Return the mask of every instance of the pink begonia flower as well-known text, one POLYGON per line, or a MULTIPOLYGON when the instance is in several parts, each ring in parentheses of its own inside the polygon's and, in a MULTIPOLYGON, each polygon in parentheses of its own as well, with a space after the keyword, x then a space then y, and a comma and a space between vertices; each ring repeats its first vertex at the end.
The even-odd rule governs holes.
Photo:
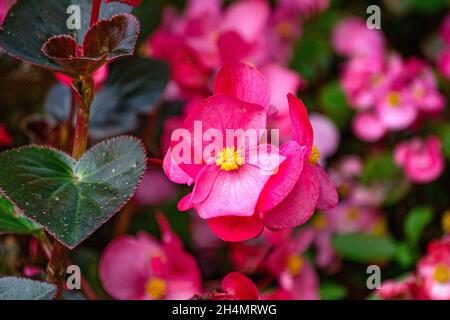
POLYGON ((154 168, 149 168, 146 172, 141 183, 135 193, 134 198, 136 202, 140 205, 146 206, 150 206, 158 204, 171 198, 177 196, 177 189, 175 185, 169 180, 167 178, 162 170, 154 168))
POLYGON ((280 3, 275 7, 269 20, 267 32, 267 48, 264 50, 267 55, 265 63, 270 61, 274 61, 282 65, 287 65, 290 60, 291 60, 293 52, 293 46, 296 40, 298 40, 301 35, 302 31, 299 14, 291 9, 291 8, 280 3))
POLYGON ((450 300, 450 239, 446 238, 440 241, 434 241, 429 244, 427 252, 427 255, 420 260, 417 267, 417 275, 419 292, 423 295, 422 298, 436 300, 450 300))
POLYGON ((409 95, 409 91, 405 90, 400 91, 389 91, 381 98, 379 100, 376 105, 376 109, 378 117, 383 124, 389 129, 394 130, 400 130, 409 127, 415 120, 418 114, 418 111, 409 95))
POLYGON ((325 116, 321 114, 317 113, 310 114, 310 119, 314 132, 314 142, 321 156, 318 162, 322 165, 325 165, 325 160, 333 155, 337 150, 339 146, 340 140, 340 134, 339 130, 333 122, 325 116))
POLYGON ((377 115, 371 112, 363 112, 357 114, 354 118, 352 122, 352 129, 354 134, 360 139, 367 142, 375 142, 383 138, 387 131, 385 124, 377 117, 377 115))
POLYGON ((11 136, 8 133, 4 125, 0 123, 0 147, 3 146, 7 146, 11 145, 13 141, 12 140, 11 136))
POLYGON ((383 56, 385 48, 385 40, 381 30, 369 29, 366 24, 365 20, 354 17, 348 17, 339 22, 336 26, 332 38, 332 45, 337 53, 350 57, 364 57, 383 56))
POLYGON ((218 292, 211 295, 211 300, 260 300, 260 294, 257 288, 253 282, 247 277, 240 273, 236 272, 231 272, 224 277, 222 281, 222 288, 223 292, 218 292))
MULTIPOLYGON (((174 160, 178 155, 174 150, 182 141, 173 143, 164 160, 165 173, 173 182, 191 184, 195 182, 194 190, 179 202, 178 206, 181 211, 195 208, 200 217, 207 220, 210 227, 219 237, 226 241, 242 241, 258 236, 266 226, 272 229, 283 229, 292 228, 306 222, 316 209, 330 209, 335 206, 338 200, 337 193, 326 174, 317 163, 320 155, 313 143, 313 131, 304 105, 294 96, 288 95, 293 125, 293 141, 281 146, 279 152, 275 146, 256 143, 250 147, 246 144, 241 151, 239 145, 221 146, 222 150, 208 162, 201 158, 201 163, 189 164, 174 160), (251 153, 252 148, 260 151, 258 160, 249 162, 247 155, 251 153)), ((245 64, 235 64, 224 67, 219 73, 214 86, 215 95, 207 99, 192 112, 185 122, 184 127, 193 136, 195 121, 202 121, 202 130, 215 129, 220 131, 225 138, 225 129, 254 130, 265 129, 270 98, 267 82, 257 70, 245 64)), ((199 155, 203 154, 206 143, 189 142, 188 148, 197 148, 199 155)))
POLYGON ((440 140, 434 136, 429 136, 427 139, 415 138, 409 141, 403 142, 396 146, 394 153, 394 158, 397 165, 403 168, 406 175, 412 182, 419 183, 428 183, 438 178, 443 172, 445 165, 444 157, 442 153, 440 140))
MULTIPOLYGON (((100 68, 96 71, 93 73, 94 87, 95 91, 99 91, 101 88, 104 82, 108 79, 109 73, 109 68, 107 63, 100 68)), ((70 77, 66 75, 59 73, 54 73, 54 75, 59 82, 64 85, 70 88, 72 87, 72 83, 73 79, 70 77)))
POLYGON ((414 298, 414 294, 416 283, 415 277, 411 275, 400 281, 394 280, 387 280, 381 284, 381 288, 377 290, 377 295, 383 299, 388 300, 410 300, 414 298))
POLYGON ((135 237, 126 235, 112 241, 104 251, 101 257, 99 267, 99 276, 106 291, 115 299, 157 300, 161 299, 178 300, 190 299, 195 295, 201 293, 201 276, 195 259, 183 249, 181 240, 171 230, 165 217, 159 214, 158 219, 161 230, 161 242, 145 232, 141 232, 135 237))
POLYGON ((444 300, 450 300, 450 238, 447 236, 440 240, 433 241, 428 245, 427 254, 419 260, 415 273, 400 281, 388 280, 382 284, 382 287, 378 290, 377 295, 384 299, 444 300))
POLYGON ((313 233, 309 230, 303 230, 275 246, 275 248, 266 260, 266 268, 277 278, 279 286, 291 295, 292 299, 301 300, 315 300, 319 299, 319 295, 318 291, 319 285, 319 279, 314 269, 307 259, 302 257, 303 252, 308 248, 313 240, 313 233))

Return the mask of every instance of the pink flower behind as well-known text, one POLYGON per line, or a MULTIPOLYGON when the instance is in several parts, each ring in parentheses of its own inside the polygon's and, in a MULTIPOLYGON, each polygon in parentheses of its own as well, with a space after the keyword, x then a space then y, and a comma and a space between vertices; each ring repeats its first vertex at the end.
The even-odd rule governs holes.
POLYGON ((356 17, 348 17, 350 18, 343 19, 335 28, 332 39, 332 43, 337 53, 350 57, 364 57, 380 56, 384 55, 384 46, 385 40, 383 34, 378 30, 374 29, 372 30, 368 28, 364 20, 356 17))
POLYGON ((114 299, 142 299, 149 300, 170 299, 179 300, 188 299, 201 292, 201 276, 196 262, 192 256, 183 249, 180 239, 172 232, 164 216, 158 215, 158 221, 160 225, 162 238, 161 242, 144 232, 140 232, 137 237, 123 236, 112 241, 104 251, 100 260, 99 271, 100 278, 105 289, 114 299))
POLYGON ((440 140, 434 136, 430 136, 424 140, 420 138, 415 138, 407 142, 403 142, 396 146, 394 153, 395 162, 401 167, 402 167, 407 177, 412 181, 418 183, 428 183, 438 178, 442 173, 444 169, 445 163, 441 148, 440 140))

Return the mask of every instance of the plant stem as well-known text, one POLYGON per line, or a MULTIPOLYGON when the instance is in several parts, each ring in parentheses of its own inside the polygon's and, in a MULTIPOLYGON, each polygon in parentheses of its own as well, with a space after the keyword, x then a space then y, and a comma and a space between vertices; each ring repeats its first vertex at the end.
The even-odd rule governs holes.
MULTIPOLYGON (((75 160, 79 160, 83 153, 86 151, 88 139, 88 131, 90 111, 90 107, 93 99, 94 91, 94 82, 91 76, 87 77, 81 77, 77 79, 74 79, 72 86, 77 107, 77 121, 75 131, 73 146, 72 155, 75 160)), ((61 298, 64 287, 65 275, 68 262, 68 254, 70 250, 57 241, 54 241, 52 252, 47 268, 48 276, 48 281, 54 283, 58 288, 58 293, 57 298, 61 298)))
POLYGON ((64 287, 66 269, 68 261, 68 257, 69 249, 64 246, 57 241, 54 241, 53 247, 50 259, 47 268, 47 279, 48 281, 57 285, 58 291, 56 298, 61 299, 64 287))
POLYGON ((91 14, 90 26, 94 25, 98 20, 99 18, 100 13, 101 3, 102 0, 93 0, 91 14))
POLYGON ((90 113, 90 107, 93 99, 94 91, 94 82, 92 77, 84 77, 77 80, 75 80, 73 84, 74 94, 77 106, 77 118, 74 139, 73 146, 72 155, 75 160, 79 160, 82 154, 86 151, 88 140, 88 132, 90 113))

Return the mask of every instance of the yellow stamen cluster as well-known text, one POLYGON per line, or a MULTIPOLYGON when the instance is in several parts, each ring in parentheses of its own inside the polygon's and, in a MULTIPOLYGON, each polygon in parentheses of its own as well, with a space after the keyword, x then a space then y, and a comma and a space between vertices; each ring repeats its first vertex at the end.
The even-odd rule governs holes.
POLYGON ((291 37, 293 33, 293 29, 290 23, 286 21, 283 21, 278 24, 276 28, 277 32, 284 38, 289 38, 291 37))
POLYGON ((376 236, 382 236, 386 234, 387 232, 387 226, 386 221, 384 218, 380 218, 375 224, 373 228, 373 234, 376 236))
POLYGON ((327 219, 324 214, 320 213, 319 213, 315 215, 315 217, 312 222, 314 227, 319 230, 324 230, 326 227, 328 223, 327 219))
POLYGON ((218 157, 215 162, 217 166, 219 166, 221 170, 228 171, 235 170, 237 169, 244 164, 244 159, 241 155, 241 150, 235 150, 235 147, 230 147, 232 148, 227 147, 220 152, 218 153, 218 157))
POLYGON ((349 209, 348 210, 346 214, 346 218, 349 220, 354 221, 358 219, 360 217, 360 213, 358 209, 353 207, 349 209))
POLYGON ((155 277, 154 278, 150 278, 150 279, 146 284, 145 288, 147 293, 149 294, 151 298, 155 300, 159 300, 163 298, 165 296, 167 289, 167 285, 166 283, 163 279, 155 277))
POLYGON ((400 94, 397 92, 390 92, 388 95, 388 100, 389 104, 391 107, 395 107, 399 106, 401 99, 400 94))
POLYGON ((450 279, 450 271, 448 267, 443 263, 440 263, 435 269, 433 273, 433 277, 436 282, 441 283, 447 283, 450 279))
POLYGON ((309 156, 308 160, 311 165, 316 165, 320 158, 320 153, 316 146, 314 145, 313 144, 311 152, 309 156))
POLYGON ((296 276, 299 275, 303 267, 304 263, 302 257, 295 255, 291 255, 287 257, 286 263, 286 267, 289 272, 292 276, 296 276))
POLYGON ((442 217, 442 228, 445 233, 450 233, 450 209, 445 212, 444 213, 442 217))

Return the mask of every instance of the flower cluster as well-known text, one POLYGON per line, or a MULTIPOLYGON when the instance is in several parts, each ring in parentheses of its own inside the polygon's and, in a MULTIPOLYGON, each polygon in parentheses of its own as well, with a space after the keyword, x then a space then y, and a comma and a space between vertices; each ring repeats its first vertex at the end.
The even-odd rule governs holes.
POLYGON ((349 58, 343 68, 341 76, 341 84, 351 105, 357 112, 353 122, 353 130, 356 136, 365 141, 370 142, 378 141, 390 131, 398 131, 419 126, 425 118, 441 113, 446 103, 446 98, 438 91, 436 79, 430 66, 426 61, 416 57, 406 59, 397 53, 389 53, 386 48, 385 39, 381 31, 368 29, 364 21, 357 18, 347 18, 339 23, 335 30, 333 37, 333 44, 336 52, 349 58), (353 35, 349 40, 348 36, 349 32, 353 35))

